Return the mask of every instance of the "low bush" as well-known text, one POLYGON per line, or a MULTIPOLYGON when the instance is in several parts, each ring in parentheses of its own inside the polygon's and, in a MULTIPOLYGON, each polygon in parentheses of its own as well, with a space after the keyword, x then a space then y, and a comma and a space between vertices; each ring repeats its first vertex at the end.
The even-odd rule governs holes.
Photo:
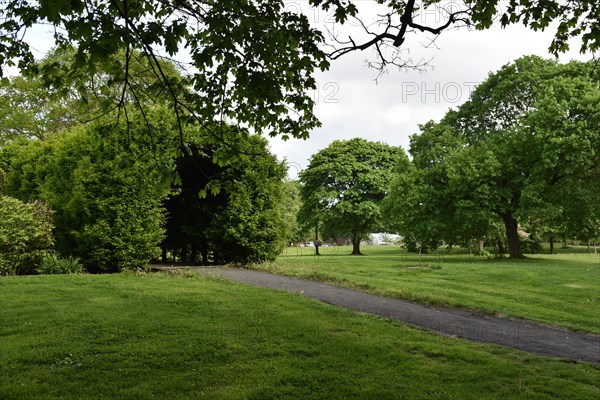
POLYGON ((487 250, 484 249, 484 250, 479 251, 478 256, 484 257, 487 259, 492 259, 496 257, 496 256, 487 250))
POLYGON ((38 267, 38 272, 42 274, 60 274, 83 273, 83 266, 78 258, 69 256, 65 258, 61 258, 55 255, 54 253, 43 258, 39 268, 38 267))
POLYGON ((524 254, 537 254, 542 253, 543 249, 540 243, 536 240, 529 238, 520 238, 520 245, 521 249, 524 254))

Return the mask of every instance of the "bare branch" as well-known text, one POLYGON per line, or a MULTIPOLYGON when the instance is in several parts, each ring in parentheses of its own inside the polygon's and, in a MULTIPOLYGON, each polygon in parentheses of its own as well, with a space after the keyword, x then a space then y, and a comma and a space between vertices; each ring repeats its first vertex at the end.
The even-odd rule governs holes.
POLYGON ((447 16, 446 22, 439 26, 432 27, 425 24, 415 22, 413 16, 417 13, 415 0, 408 0, 401 15, 390 13, 379 15, 379 19, 375 23, 379 28, 377 33, 356 16, 354 20, 364 33, 371 37, 358 45, 357 40, 349 35, 347 40, 342 40, 328 28, 326 29, 335 45, 330 45, 334 49, 327 54, 331 59, 335 60, 349 53, 373 48, 376 60, 367 60, 367 66, 379 70, 379 77, 390 64, 401 68, 421 69, 427 65, 428 61, 421 60, 417 63, 413 63, 412 60, 402 60, 400 49, 407 35, 411 32, 419 31, 433 34, 437 36, 454 25, 459 24, 469 26, 470 22, 468 18, 471 9, 453 11, 440 8, 447 16), (388 48, 396 48, 390 53, 388 48))

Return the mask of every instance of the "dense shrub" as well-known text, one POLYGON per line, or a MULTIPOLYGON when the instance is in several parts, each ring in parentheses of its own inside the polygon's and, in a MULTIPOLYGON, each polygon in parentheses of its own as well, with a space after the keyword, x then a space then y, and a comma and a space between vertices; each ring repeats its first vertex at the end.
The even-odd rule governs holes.
POLYGON ((528 254, 537 254, 541 253, 543 249, 541 244, 539 241, 529 238, 520 238, 520 246, 523 253, 528 254))
MULTIPOLYGON (((163 185, 157 177, 155 160, 152 154, 139 143, 123 141, 125 134, 119 127, 84 126, 51 137, 44 142, 36 141, 13 143, 3 149, 7 175, 6 192, 22 199, 39 198, 49 203, 55 212, 54 216, 56 248, 60 254, 77 257, 92 271, 113 272, 143 265, 158 255, 158 246, 164 237, 162 200, 168 191, 168 185, 163 185)), ((133 137, 136 132, 132 127, 128 134, 133 137)))
POLYGON ((42 274, 60 274, 83 273, 83 267, 79 259, 75 257, 69 256, 65 258, 61 258, 54 254, 50 254, 42 259, 38 272, 42 274))
POLYGON ((39 264, 47 250, 53 244, 52 229, 52 213, 48 205, 40 201, 25 203, 17 199, 6 196, 0 195, 0 275, 7 275, 33 273, 39 264))
POLYGON ((285 165, 269 152, 265 139, 229 128, 222 131, 226 136, 221 142, 199 128, 190 128, 186 135, 188 142, 175 152, 173 143, 167 143, 174 129, 156 116, 156 124, 167 124, 155 132, 154 143, 148 144, 148 131, 132 124, 127 129, 116 126, 97 125, 79 126, 52 136, 44 141, 16 141, 0 149, 0 166, 6 173, 5 190, 12 196, 22 199, 37 198, 48 202, 54 210, 56 249, 61 255, 78 257, 89 272, 113 272, 140 267, 159 256, 161 241, 164 251, 185 262, 245 263, 273 260, 281 250, 285 242, 282 181, 286 173, 285 165), (162 151, 155 150, 160 144, 162 151))

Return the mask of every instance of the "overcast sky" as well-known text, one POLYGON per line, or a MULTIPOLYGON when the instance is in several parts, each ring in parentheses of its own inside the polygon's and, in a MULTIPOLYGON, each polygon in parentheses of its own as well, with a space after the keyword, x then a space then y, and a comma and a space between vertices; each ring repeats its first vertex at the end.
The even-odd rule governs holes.
MULTIPOLYGON (((468 99, 469 93, 476 84, 484 80, 488 74, 522 56, 534 54, 551 59, 547 50, 554 33, 554 28, 543 32, 535 32, 517 24, 504 30, 497 27, 484 31, 462 29, 443 32, 436 40, 435 46, 426 47, 434 36, 423 34, 410 34, 402 48, 411 50, 403 55, 414 60, 431 59, 430 66, 423 71, 408 70, 400 71, 392 68, 375 82, 378 72, 365 66, 365 59, 374 60, 374 55, 371 50, 347 55, 333 62, 329 71, 317 74, 318 90, 313 94, 317 103, 315 113, 322 123, 322 127, 313 131, 309 139, 284 141, 278 138, 270 139, 271 150, 281 159, 287 159, 290 178, 295 179, 299 171, 307 166, 309 157, 335 140, 360 137, 409 149, 409 136, 418 132, 418 126, 431 119, 439 120, 449 108, 456 107, 468 99)), ((287 1, 287 8, 305 12, 315 27, 332 29, 343 38, 350 34, 358 40, 358 32, 350 27, 341 27, 334 23, 330 13, 310 9, 306 0, 287 1)), ((48 27, 38 27, 28 32, 28 40, 41 57, 52 45, 51 34, 48 27)), ((428 10, 422 13, 418 22, 438 27, 445 22, 443 14, 434 10, 428 10)), ((360 14, 368 20, 376 15, 377 11, 372 5, 373 1, 355 1, 359 6, 360 14)), ((579 42, 573 42, 571 51, 559 59, 564 62, 574 59, 587 60, 592 56, 578 54, 579 42)))
MULTIPOLYGON (((433 36, 422 34, 409 36, 406 43, 412 60, 431 59, 431 68, 424 72, 391 70, 375 82, 378 72, 365 66, 364 60, 375 58, 370 50, 345 56, 333 62, 329 71, 317 75, 319 86, 316 113, 323 126, 315 130, 307 140, 291 140, 270 139, 271 150, 281 158, 288 161, 290 178, 296 178, 298 170, 307 167, 309 157, 335 140, 358 137, 404 147, 407 151, 409 146, 409 136, 418 132, 418 126, 431 119, 439 120, 449 108, 456 107, 468 99, 469 93, 476 84, 485 80, 488 74, 522 56, 534 54, 547 58, 552 58, 547 50, 554 33, 553 29, 543 32, 535 32, 520 25, 515 25, 505 29, 495 28, 483 31, 461 29, 444 32, 436 39, 436 47, 425 48, 433 36)), ((559 59, 564 62, 574 59, 586 60, 592 57, 579 55, 579 42, 572 42, 572 50, 559 59)), ((308 10, 308 14, 318 26, 331 26, 331 20, 323 11, 315 18, 314 10, 308 10)), ((442 16, 428 11, 422 18, 433 26, 443 25, 442 16)), ((307 10, 305 2, 296 2, 307 10)))

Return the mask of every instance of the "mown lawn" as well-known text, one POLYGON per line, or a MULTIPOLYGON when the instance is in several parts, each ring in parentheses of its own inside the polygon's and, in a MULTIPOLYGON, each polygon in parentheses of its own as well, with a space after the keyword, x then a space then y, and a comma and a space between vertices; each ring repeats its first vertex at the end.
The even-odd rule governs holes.
POLYGON ((288 248, 276 263, 259 265, 255 267, 277 273, 327 282, 340 286, 353 288, 392 297, 438 305, 465 308, 494 314, 524 318, 582 331, 600 333, 600 254, 584 254, 532 255, 526 260, 493 259, 441 251, 434 254, 419 255, 406 252, 398 247, 375 246, 363 248, 365 256, 350 256, 350 247, 330 247, 322 250, 323 255, 316 257, 312 248, 288 248))
POLYGON ((117 274, 113 275, 32 276, 0 278, 0 399, 390 399, 588 399, 600 397, 600 366, 584 363, 577 364, 535 356, 514 350, 438 336, 393 322, 331 306, 293 294, 262 289, 191 274, 182 276, 117 274))

